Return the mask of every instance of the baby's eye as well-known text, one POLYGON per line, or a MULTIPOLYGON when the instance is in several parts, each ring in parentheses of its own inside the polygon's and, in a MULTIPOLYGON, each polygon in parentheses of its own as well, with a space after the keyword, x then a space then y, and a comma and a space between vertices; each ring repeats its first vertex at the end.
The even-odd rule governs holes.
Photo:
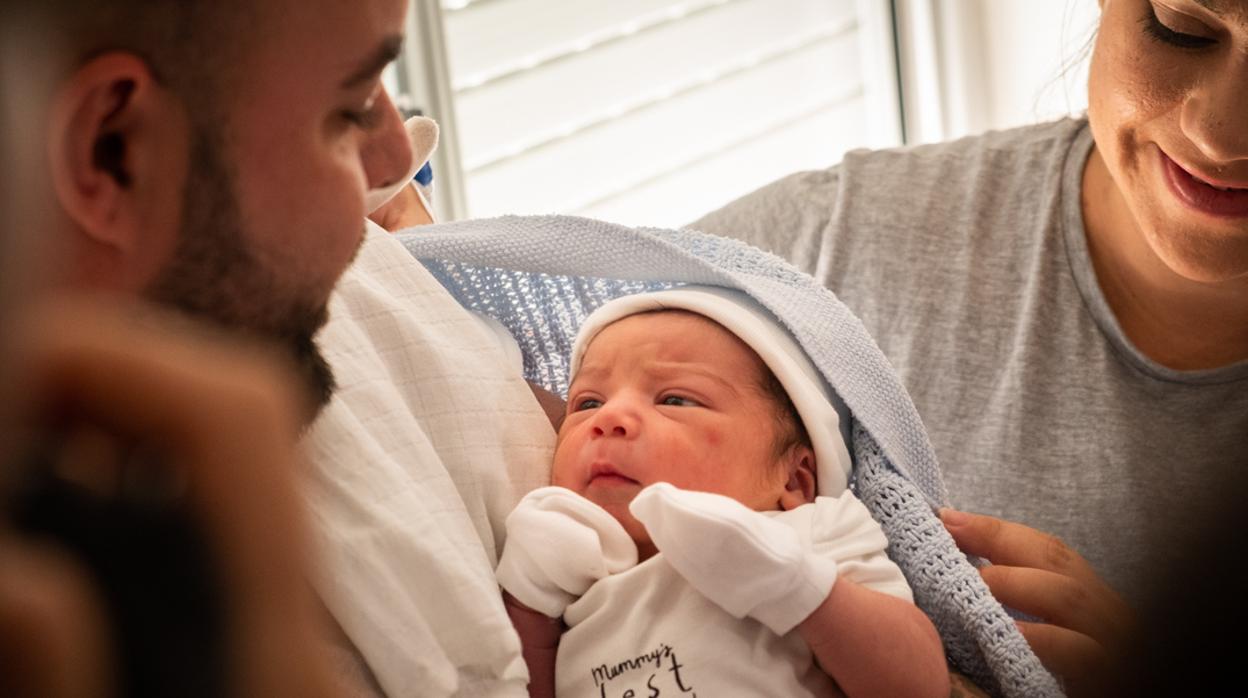
POLYGON ((673 406, 694 407, 701 406, 701 403, 693 399, 678 395, 668 395, 661 398, 660 404, 665 405, 673 406))
POLYGON ((603 403, 601 400, 593 398, 587 398, 577 401, 575 407, 576 411, 595 409, 601 407, 603 403))

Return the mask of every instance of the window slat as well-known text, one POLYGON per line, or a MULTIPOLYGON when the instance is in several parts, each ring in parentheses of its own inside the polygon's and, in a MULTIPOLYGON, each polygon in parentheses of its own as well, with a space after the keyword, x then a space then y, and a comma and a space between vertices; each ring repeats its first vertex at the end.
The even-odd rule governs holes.
MULTIPOLYGON (((896 76, 876 54, 890 47, 887 0, 441 0, 455 111, 455 137, 469 216, 515 213, 574 213, 639 224, 677 225, 787 172, 833 164, 845 150, 865 144, 880 145, 879 89, 896 89, 896 76)), ((900 116, 889 113, 882 120, 894 123, 900 116)))

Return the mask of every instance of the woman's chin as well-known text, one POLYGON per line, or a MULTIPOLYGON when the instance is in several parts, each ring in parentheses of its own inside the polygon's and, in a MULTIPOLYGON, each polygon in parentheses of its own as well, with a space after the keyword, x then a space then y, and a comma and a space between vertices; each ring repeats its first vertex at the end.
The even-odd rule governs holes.
POLYGON ((1157 257, 1175 274, 1190 282, 1213 286, 1238 285, 1248 284, 1248 230, 1239 231, 1235 230, 1220 231, 1216 228, 1205 227, 1199 228, 1192 225, 1186 229, 1178 226, 1170 227, 1166 234, 1151 233, 1149 243, 1157 257))

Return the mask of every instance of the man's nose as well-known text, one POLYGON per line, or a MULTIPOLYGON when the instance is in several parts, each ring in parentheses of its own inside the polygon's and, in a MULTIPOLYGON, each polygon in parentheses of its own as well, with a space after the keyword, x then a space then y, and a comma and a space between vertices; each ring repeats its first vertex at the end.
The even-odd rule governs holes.
POLYGON ((367 133, 361 152, 361 156, 369 189, 383 188, 395 183, 401 178, 406 176, 412 167, 412 148, 400 114, 383 88, 373 107, 378 121, 367 133))
POLYGON ((598 410, 594 417, 592 432, 595 438, 609 437, 630 439, 636 437, 640 431, 640 421, 635 411, 628 407, 616 404, 609 403, 598 410))

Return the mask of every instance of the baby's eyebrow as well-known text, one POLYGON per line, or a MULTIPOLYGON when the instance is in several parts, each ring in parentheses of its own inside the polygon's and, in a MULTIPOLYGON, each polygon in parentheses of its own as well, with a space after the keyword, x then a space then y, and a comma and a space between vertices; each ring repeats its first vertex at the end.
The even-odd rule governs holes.
POLYGON ((654 371, 664 377, 683 377, 692 374, 711 381, 719 385, 732 394, 738 394, 737 385, 717 373, 695 364, 681 363, 657 363, 652 367, 654 371))
POLYGON ((584 380, 588 380, 599 379, 607 375, 608 371, 606 368, 600 365, 593 365, 587 366, 584 365, 578 370, 569 387, 569 388, 584 380))

